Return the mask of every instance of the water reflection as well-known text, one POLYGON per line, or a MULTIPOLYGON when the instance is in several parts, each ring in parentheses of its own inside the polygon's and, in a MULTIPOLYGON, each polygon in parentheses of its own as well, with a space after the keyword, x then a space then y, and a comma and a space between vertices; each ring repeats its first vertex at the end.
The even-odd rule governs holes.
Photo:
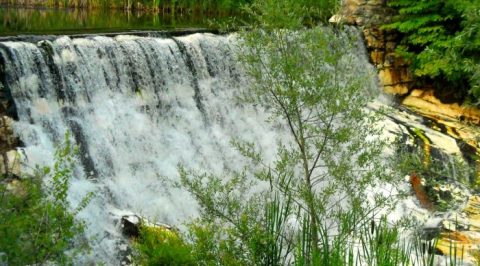
MULTIPOLYGON (((201 14, 187 14, 172 16, 166 13, 159 13, 155 14, 141 11, 134 12, 121 10, 103 10, 99 9, 95 10, 75 9, 24 9, 0 7, 0 35, 35 34, 62 34, 124 31, 133 30, 157 30, 175 28, 189 28, 196 27, 207 28, 211 27, 210 18, 201 14)), ((226 19, 227 15, 220 18, 217 15, 216 19, 226 19)))

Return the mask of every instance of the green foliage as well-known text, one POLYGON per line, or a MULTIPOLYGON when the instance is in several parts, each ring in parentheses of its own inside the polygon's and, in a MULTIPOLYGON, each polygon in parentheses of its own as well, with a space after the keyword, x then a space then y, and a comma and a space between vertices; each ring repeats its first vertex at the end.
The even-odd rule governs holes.
POLYGON ((437 88, 445 90, 459 98, 469 94, 471 103, 480 105, 480 2, 475 0, 424 0, 420 1, 414 0, 389 0, 388 5, 398 10, 398 15, 394 17, 394 22, 383 28, 395 30, 403 34, 401 43, 397 50, 398 54, 411 62, 411 68, 416 76, 427 81, 433 80, 437 88))
POLYGON ((360 241, 362 249, 360 253, 368 265, 383 265, 381 266, 409 265, 410 261, 410 257, 409 256, 411 252, 405 242, 400 241, 400 233, 398 228, 390 226, 387 222, 386 218, 382 217, 378 222, 372 221, 369 227, 362 227, 363 231, 360 235, 360 241))
POLYGON ((385 207, 391 202, 381 194, 370 190, 377 182, 392 181, 393 177, 385 171, 385 165, 380 155, 385 144, 379 136, 381 129, 372 125, 379 119, 376 115, 366 110, 365 106, 371 99, 367 83, 369 74, 355 64, 356 57, 350 52, 356 49, 356 40, 331 28, 317 26, 314 18, 325 15, 297 1, 282 0, 278 1, 255 1, 247 10, 254 20, 248 31, 240 32, 241 45, 239 57, 252 81, 243 93, 242 102, 261 106, 271 114, 269 120, 287 129, 290 138, 277 144, 277 157, 271 162, 265 161, 256 144, 237 140, 232 141, 233 146, 245 157, 251 159, 252 165, 240 171, 228 171, 221 177, 179 167, 182 185, 198 200, 201 212, 200 218, 190 228, 190 240, 193 244, 196 259, 202 265, 340 265, 352 263, 356 252, 349 241, 358 237, 378 209, 385 207), (369 201, 365 191, 371 192, 369 201))
POLYGON ((7 262, 11 265, 42 265, 49 262, 53 262, 62 265, 70 264, 72 260, 78 253, 86 250, 88 246, 79 239, 82 235, 84 230, 84 223, 75 218, 75 214, 87 206, 92 194, 87 195, 77 207, 72 210, 67 200, 67 194, 74 164, 75 149, 70 142, 69 135, 66 134, 65 143, 56 150, 54 167, 38 169, 35 176, 13 181, 9 184, 0 183, 0 202, 2 207, 0 211, 0 252, 6 253, 7 262))
POLYGON ((336 0, 300 0, 296 1, 276 0, 267 0, 263 1, 249 1, 252 3, 244 6, 245 13, 249 15, 252 20, 248 26, 256 26, 264 29, 281 28, 298 28, 306 25, 311 27, 314 26, 319 22, 326 23, 331 16, 339 9, 340 2, 336 0))
POLYGON ((174 232, 167 229, 145 226, 141 226, 139 238, 135 240, 134 247, 136 251, 135 262, 141 265, 197 265, 194 260, 192 254, 192 248, 181 238, 174 232))

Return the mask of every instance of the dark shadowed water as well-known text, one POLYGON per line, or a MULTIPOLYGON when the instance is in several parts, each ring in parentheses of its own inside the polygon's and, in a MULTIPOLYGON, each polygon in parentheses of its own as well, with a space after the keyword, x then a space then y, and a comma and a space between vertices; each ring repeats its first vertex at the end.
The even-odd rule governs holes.
POLYGON ((228 19, 227 15, 217 16, 207 16, 200 14, 177 14, 173 16, 169 14, 159 13, 155 14, 146 12, 129 12, 121 10, 90 10, 68 9, 32 9, 0 7, 0 36, 31 34, 62 34, 114 32, 140 30, 160 30, 190 28, 213 28, 213 21, 223 21, 228 19))

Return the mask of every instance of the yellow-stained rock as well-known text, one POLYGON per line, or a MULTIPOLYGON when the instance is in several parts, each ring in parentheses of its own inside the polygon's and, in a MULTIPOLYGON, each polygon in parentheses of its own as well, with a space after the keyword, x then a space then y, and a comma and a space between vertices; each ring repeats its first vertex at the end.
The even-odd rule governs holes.
POLYGON ((392 71, 389 69, 382 69, 384 70, 380 70, 378 75, 380 81, 383 86, 389 86, 397 84, 394 82, 394 78, 392 75, 392 71))
POLYGON ((475 262, 478 257, 480 249, 480 196, 476 195, 470 197, 463 211, 466 215, 466 220, 468 224, 468 229, 449 232, 442 232, 436 245, 436 250, 445 255, 451 255, 456 254, 456 257, 463 260, 463 261, 472 263, 475 262))
POLYGON ((20 176, 21 174, 21 157, 19 153, 15 150, 11 150, 7 152, 0 155, 0 175, 11 175, 20 176))
POLYGON ((394 85, 384 86, 384 92, 389 94, 396 95, 404 95, 408 93, 408 89, 407 85, 403 84, 396 84, 398 85, 394 85))
POLYGON ((1 116, 0 119, 0 152, 3 152, 7 150, 15 148, 15 147, 17 143, 17 139, 14 135, 13 128, 13 119, 7 116, 1 116))
POLYGON ((375 50, 370 53, 370 58, 371 56, 372 61, 375 65, 379 65, 383 64, 384 58, 384 52, 382 51, 375 50))
POLYGON ((382 85, 386 86, 390 86, 400 84, 405 84, 410 81, 412 80, 411 75, 408 69, 404 67, 399 67, 401 68, 386 68, 379 70, 379 78, 382 85))
POLYGON ((442 238, 437 242, 436 247, 437 251, 444 255, 456 254, 457 259, 458 258, 463 258, 464 261, 469 259, 468 258, 468 250, 474 248, 472 244, 459 241, 452 240, 448 238, 442 238))
POLYGON ((464 209, 464 211, 469 219, 470 225, 470 230, 472 230, 480 232, 480 196, 473 196, 471 197, 470 197, 466 206, 464 209))
POLYGON ((475 108, 462 106, 456 103, 450 104, 443 103, 438 99, 434 95, 433 90, 424 90, 414 89, 401 103, 406 106, 414 109, 424 115, 431 116, 445 116, 451 119, 458 119, 465 120, 471 123, 475 124, 480 125, 480 110, 475 108))
POLYGON ((379 71, 379 78, 382 85, 387 86, 395 85, 400 83, 401 81, 399 73, 397 73, 394 69, 390 68, 386 68, 388 69, 383 69, 379 71))

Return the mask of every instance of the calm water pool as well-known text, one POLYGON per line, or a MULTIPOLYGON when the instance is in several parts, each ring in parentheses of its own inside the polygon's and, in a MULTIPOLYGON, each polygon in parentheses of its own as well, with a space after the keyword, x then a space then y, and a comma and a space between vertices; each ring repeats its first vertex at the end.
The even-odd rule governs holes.
POLYGON ((226 15, 220 16, 207 16, 199 14, 181 15, 172 16, 168 14, 157 14, 142 12, 128 12, 121 10, 90 10, 68 9, 32 9, 0 7, 0 36, 31 34, 63 34, 86 33, 116 32, 121 31, 144 30, 158 30, 192 28, 214 28, 212 21, 224 21, 230 18, 226 15))

